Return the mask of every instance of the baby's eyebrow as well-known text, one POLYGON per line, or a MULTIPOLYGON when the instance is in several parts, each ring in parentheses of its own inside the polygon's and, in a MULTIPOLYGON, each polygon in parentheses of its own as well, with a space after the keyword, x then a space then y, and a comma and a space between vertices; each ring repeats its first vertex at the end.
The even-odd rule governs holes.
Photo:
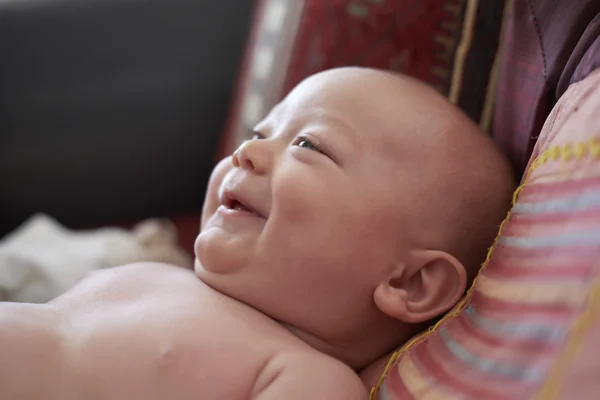
POLYGON ((323 121, 333 123, 338 126, 343 127, 344 131, 349 133, 345 137, 349 138, 353 145, 358 146, 359 142, 359 137, 358 133, 354 127, 350 124, 342 117, 333 112, 322 109, 320 109, 316 118, 319 121, 323 121))

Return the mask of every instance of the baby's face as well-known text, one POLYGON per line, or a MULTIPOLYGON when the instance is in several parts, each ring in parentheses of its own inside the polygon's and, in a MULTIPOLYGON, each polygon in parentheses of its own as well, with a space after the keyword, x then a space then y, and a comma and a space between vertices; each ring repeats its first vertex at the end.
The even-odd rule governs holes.
POLYGON ((320 73, 299 84, 250 134, 248 140, 213 170, 203 210, 202 228, 195 245, 197 275, 210 286, 257 309, 286 326, 312 346, 357 367, 408 339, 415 325, 439 315, 452 307, 464 292, 467 277, 464 261, 472 272, 477 268, 503 219, 512 194, 511 170, 494 145, 471 121, 434 90, 415 81, 375 71, 348 68, 320 73))
POLYGON ((375 98, 365 100, 365 88, 359 80, 317 75, 301 84, 261 122, 232 156, 225 159, 214 170, 209 186, 203 212, 201 232, 196 241, 195 250, 199 263, 195 271, 201 279, 218 290, 251 305, 290 327, 333 340, 342 339, 347 331, 366 328, 374 312, 373 289, 405 251, 406 233, 415 228, 404 219, 416 202, 411 187, 418 184, 418 175, 401 167, 410 164, 411 152, 391 141, 389 127, 380 119, 386 115, 385 104, 375 98), (390 186, 390 182, 404 182, 396 186, 390 186))

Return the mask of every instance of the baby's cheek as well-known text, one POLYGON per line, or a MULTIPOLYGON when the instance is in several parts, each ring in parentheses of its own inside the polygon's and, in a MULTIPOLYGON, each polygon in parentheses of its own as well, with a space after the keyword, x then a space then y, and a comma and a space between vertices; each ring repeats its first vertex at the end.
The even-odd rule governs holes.
POLYGON ((222 160, 216 165, 211 174, 207 187, 203 208, 201 222, 201 227, 203 227, 208 218, 215 212, 219 205, 219 191, 224 179, 228 172, 232 170, 233 166, 231 160, 231 155, 222 160))
POLYGON ((209 181, 209 190, 216 189, 221 185, 226 175, 230 171, 234 168, 232 162, 230 155, 219 162, 214 168, 211 174, 209 181))

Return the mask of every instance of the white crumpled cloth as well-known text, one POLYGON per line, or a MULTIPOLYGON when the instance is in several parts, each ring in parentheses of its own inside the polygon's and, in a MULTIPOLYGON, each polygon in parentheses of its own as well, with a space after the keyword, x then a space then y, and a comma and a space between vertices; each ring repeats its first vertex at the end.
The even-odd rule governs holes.
POLYGON ((0 240, 0 301, 42 303, 51 300, 71 287, 88 272, 92 270, 112 267, 140 261, 151 261, 164 262, 191 269, 193 262, 191 257, 178 246, 176 230, 171 221, 160 219, 151 219, 140 223, 131 230, 110 227, 93 230, 77 231, 65 228, 52 218, 42 214, 32 217, 11 233, 0 240))

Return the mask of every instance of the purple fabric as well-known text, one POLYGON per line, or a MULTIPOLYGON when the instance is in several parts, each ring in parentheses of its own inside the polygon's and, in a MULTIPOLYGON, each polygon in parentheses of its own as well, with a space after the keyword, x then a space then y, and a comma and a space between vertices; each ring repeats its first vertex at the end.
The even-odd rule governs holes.
POLYGON ((494 138, 507 154, 518 174, 522 174, 545 120, 557 101, 572 83, 578 82, 586 77, 595 69, 600 67, 600 0, 509 0, 511 9, 504 33, 497 89, 493 129, 494 138))

